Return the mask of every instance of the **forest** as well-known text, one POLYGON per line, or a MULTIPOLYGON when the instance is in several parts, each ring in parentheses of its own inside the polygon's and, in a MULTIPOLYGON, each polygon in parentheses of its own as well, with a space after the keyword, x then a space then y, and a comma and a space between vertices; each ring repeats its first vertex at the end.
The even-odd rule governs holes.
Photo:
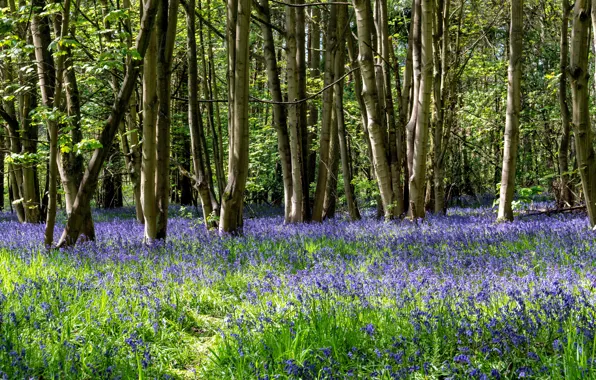
POLYGON ((0 0, 0 379, 401 379, 590 379, 596 377, 596 158, 592 124, 596 124, 596 0, 0 0))

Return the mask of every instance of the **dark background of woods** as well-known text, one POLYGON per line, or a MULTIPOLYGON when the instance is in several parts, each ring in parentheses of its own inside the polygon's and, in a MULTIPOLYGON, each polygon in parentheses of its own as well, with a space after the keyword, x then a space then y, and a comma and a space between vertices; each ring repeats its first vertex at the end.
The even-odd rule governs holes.
MULTIPOLYGON (((22 222, 47 221, 52 228, 56 207, 64 209, 69 219, 59 245, 74 244, 80 235, 94 238, 90 206, 109 208, 135 204, 137 220, 145 225, 145 241, 166 238, 169 203, 203 207, 206 227, 226 232, 241 232, 244 203, 284 204, 285 222, 321 221, 344 209, 357 220, 363 207, 377 207, 379 218, 424 217, 426 211, 441 213, 466 197, 500 197, 499 219, 513 219, 515 191, 522 198, 541 192, 551 193, 560 209, 589 201, 596 188, 596 171, 591 132, 594 85, 592 80, 591 1, 520 1, 430 0, 356 0, 347 3, 286 0, 175 1, 43 0, 0 0, 0 132, 1 208, 14 210, 22 222)), ((593 207, 587 207, 593 224, 593 207)), ((54 241, 48 232, 46 244, 54 241)))

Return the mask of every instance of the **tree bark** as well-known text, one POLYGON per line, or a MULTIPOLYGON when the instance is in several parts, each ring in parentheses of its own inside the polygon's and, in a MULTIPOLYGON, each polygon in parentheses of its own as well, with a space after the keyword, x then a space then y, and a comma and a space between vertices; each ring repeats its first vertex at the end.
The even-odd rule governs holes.
POLYGON ((432 44, 433 0, 421 0, 421 17, 420 44, 421 73, 416 110, 417 114, 414 138, 412 165, 412 170, 410 178, 410 183, 409 200, 410 204, 409 211, 412 219, 424 218, 425 214, 424 202, 426 178, 426 173, 429 133, 430 107, 432 84, 432 65, 433 67, 432 44))
POLYGON ((167 236, 168 213, 170 189, 170 157, 171 143, 170 139, 171 115, 171 74, 173 52, 176 35, 177 15, 179 0, 170 0, 167 2, 163 2, 158 16, 158 36, 157 83, 158 89, 157 93, 159 105, 157 122, 156 185, 157 217, 157 227, 156 238, 164 241, 167 236))
MULTIPOLYGON (((303 159, 300 129, 298 114, 298 108, 296 104, 289 104, 287 109, 288 115, 288 121, 289 143, 291 155, 292 189, 292 203, 290 220, 293 222, 302 222, 304 215, 304 188, 302 184, 306 179, 303 176, 303 159)), ((297 55, 296 26, 296 9, 290 6, 286 6, 287 60, 286 74, 287 78, 288 100, 291 102, 298 100, 298 78, 297 55)))
POLYGON ((196 43, 195 0, 188 0, 188 4, 186 8, 187 22, 188 66, 188 115, 191 143, 191 148, 195 185, 201 199, 204 221, 207 229, 214 229, 217 225, 215 220, 212 214, 214 210, 211 197, 211 191, 206 177, 203 147, 201 143, 199 121, 201 117, 199 106, 197 101, 198 87, 197 47, 196 43))
POLYGON ((570 131, 570 113, 567 95, 567 75, 569 48, 568 34, 569 22, 569 16, 572 9, 569 4, 569 0, 563 0, 563 7, 560 43, 560 66, 559 89, 558 97, 560 106, 562 130, 559 144, 558 155, 561 185, 560 192, 560 206, 570 207, 574 205, 573 194, 571 190, 568 159, 569 155, 570 131))
MULTIPOLYGON (((277 103, 272 105, 273 111, 273 123, 277 132, 278 148, 278 152, 280 157, 284 187, 284 221, 288 223, 292 222, 292 207, 293 187, 291 153, 288 134, 285 109, 282 104, 277 103)), ((275 54, 275 48, 272 30, 270 26, 271 22, 269 4, 269 0, 260 0, 260 6, 257 10, 266 23, 260 23, 264 41, 264 52, 267 74, 268 86, 271 97, 276 102, 282 102, 283 98, 279 76, 277 60, 275 54)))
POLYGON ((571 81, 573 113, 572 118, 572 125, 574 130, 577 161, 590 223, 593 228, 596 223, 596 158, 593 146, 593 133, 591 127, 589 109, 589 92, 588 81, 590 77, 588 59, 590 48, 589 44, 590 28, 590 15, 592 11, 592 19, 596 10, 590 0, 577 0, 575 3, 571 41, 569 73, 571 81))
POLYGON ((142 97, 143 111, 143 138, 142 153, 141 176, 141 196, 143 207, 143 212, 145 221, 144 226, 144 240, 146 244, 152 244, 157 237, 157 219, 156 176, 157 162, 156 139, 157 133, 156 129, 158 101, 157 92, 157 59, 158 45, 157 28, 155 25, 152 29, 148 48, 144 57, 143 74, 143 93, 142 97))
POLYGON ((445 107, 447 84, 446 86, 447 72, 447 61, 449 45, 449 30, 450 0, 436 0, 437 8, 435 22, 435 32, 433 38, 434 64, 434 80, 433 84, 434 92, 433 96, 434 104, 433 136, 434 148, 433 164, 434 210, 435 214, 443 214, 446 212, 445 203, 445 191, 444 182, 445 170, 444 166, 447 149, 447 141, 446 134, 449 134, 449 130, 445 131, 446 126, 445 107))
MULTIPOLYGON (((323 93, 323 98, 319 153, 319 166, 311 220, 319 222, 323 220, 323 208, 329 169, 331 128, 334 92, 330 89, 323 93)), ((325 44, 325 58, 324 81, 324 86, 327 86, 334 82, 334 58, 337 42, 337 5, 331 5, 330 12, 327 28, 327 36, 325 44)))
POLYGON ((519 141, 519 117, 521 109, 520 89, 521 85, 522 66, 523 12, 523 0, 511 0, 510 47, 509 45, 510 54, 509 58, 508 81, 507 111, 506 118, 503 160, 498 216, 498 220, 505 220, 512 221, 513 217, 512 202, 515 189, 515 184, 516 164, 519 141))
MULTIPOLYGON (((349 214, 352 221, 358 220, 361 218, 357 204, 352 183, 352 175, 350 165, 350 156, 348 151, 345 122, 344 118, 343 95, 344 79, 334 85, 335 112, 337 121, 338 135, 338 140, 343 177, 343 185, 349 214)), ((338 34, 338 41, 337 52, 335 56, 334 69, 336 76, 343 77, 344 73, 345 57, 345 36, 338 34)), ((341 5, 338 14, 338 31, 342 33, 347 21, 347 6, 341 5)))
POLYGON ((353 0, 356 17, 358 32, 359 58, 360 68, 363 84, 363 98, 365 103, 367 119, 367 126, 371 142, 371 148, 373 159, 374 172, 377 180, 381 196, 385 219, 388 220, 393 217, 393 195, 391 177, 385 146, 385 139, 380 120, 381 116, 378 109, 378 96, 373 57, 371 34, 370 11, 370 3, 365 0, 353 0))
MULTIPOLYGON (((97 186, 98 177, 110 147, 118 130, 120 124, 128 107, 129 101, 134 88, 139 69, 139 60, 130 60, 127 64, 127 70, 117 98, 114 103, 109 117, 106 121, 99 138, 102 147, 95 150, 83 177, 74 203, 73 208, 61 237, 58 247, 63 247, 76 244, 81 232, 86 213, 90 207, 90 202, 97 186)), ((136 40, 135 49, 143 58, 149 44, 149 40, 155 19, 158 0, 148 0, 145 4, 139 34, 136 40)))
POLYGON ((336 108, 333 108, 332 120, 330 134, 331 134, 329 154, 329 168, 323 207, 323 220, 325 219, 334 218, 336 210, 337 198, 337 184, 338 180, 339 158, 340 153, 339 148, 338 125, 336 112, 336 108))
POLYGON ((228 182, 222 197, 222 209, 219 228, 221 233, 238 233, 242 231, 243 221, 242 217, 244 192, 247 182, 249 158, 248 154, 249 146, 248 104, 249 88, 249 40, 250 14, 251 0, 228 0, 228 37, 229 83, 229 106, 230 110, 229 129, 230 133, 229 146, 228 173, 228 182))

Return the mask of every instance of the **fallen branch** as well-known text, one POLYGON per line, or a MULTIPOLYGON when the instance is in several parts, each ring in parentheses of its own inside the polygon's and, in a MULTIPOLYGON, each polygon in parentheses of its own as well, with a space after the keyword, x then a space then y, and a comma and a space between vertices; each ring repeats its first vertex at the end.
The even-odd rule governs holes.
POLYGON ((541 215, 545 215, 549 216, 552 214, 556 214, 560 213, 586 209, 586 208, 585 204, 581 206, 577 206, 565 208, 555 209, 541 210, 539 211, 522 214, 519 215, 519 217, 534 216, 541 215))

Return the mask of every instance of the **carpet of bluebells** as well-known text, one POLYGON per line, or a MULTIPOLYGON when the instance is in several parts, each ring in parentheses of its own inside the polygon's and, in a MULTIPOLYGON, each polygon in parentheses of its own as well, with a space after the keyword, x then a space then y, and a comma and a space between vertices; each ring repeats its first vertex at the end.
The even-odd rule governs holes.
POLYGON ((18 224, 12 214, 0 214, 0 379, 51 378, 162 379, 382 379, 401 378, 424 379, 558 379, 596 378, 596 245, 596 237, 583 214, 523 217, 513 223, 495 224, 494 209, 452 209, 447 217, 429 216, 425 222, 384 223, 371 217, 355 223, 340 218, 320 224, 283 225, 281 216, 263 211, 246 222, 243 237, 222 237, 204 230, 199 219, 182 210, 172 210, 168 242, 150 247, 142 245, 142 227, 132 219, 132 209, 95 213, 98 242, 81 244, 74 249, 48 252, 42 246, 44 226, 18 224))

